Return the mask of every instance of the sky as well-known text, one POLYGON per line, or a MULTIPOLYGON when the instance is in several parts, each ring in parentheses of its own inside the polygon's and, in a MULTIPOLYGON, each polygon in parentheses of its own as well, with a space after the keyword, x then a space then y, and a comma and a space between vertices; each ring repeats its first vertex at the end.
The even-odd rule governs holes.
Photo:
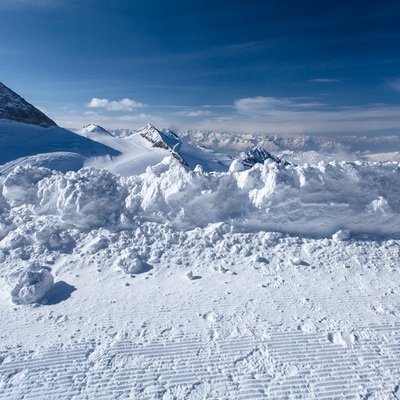
POLYGON ((250 1, 184 0, 0 0, 0 81, 39 108, 62 127, 77 128, 92 123, 111 129, 122 128, 136 129, 149 122, 160 128, 171 128, 178 132, 185 129, 207 129, 232 132, 256 132, 272 134, 351 134, 376 135, 400 133, 400 2, 391 0, 377 1, 342 1, 254 0, 250 1))

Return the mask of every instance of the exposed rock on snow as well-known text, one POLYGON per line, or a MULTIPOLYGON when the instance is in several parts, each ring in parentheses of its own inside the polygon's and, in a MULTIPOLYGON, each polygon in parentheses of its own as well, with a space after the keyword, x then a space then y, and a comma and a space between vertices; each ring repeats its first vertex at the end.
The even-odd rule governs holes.
POLYGON ((266 150, 262 148, 258 147, 254 147, 253 149, 247 151, 240 154, 239 158, 244 166, 249 167, 253 167, 256 163, 263 164, 267 160, 271 160, 279 164, 289 165, 290 163, 279 158, 273 155, 266 150))
POLYGON ((54 279, 51 273, 46 269, 41 269, 37 271, 28 270, 21 273, 18 278, 16 283, 11 292, 12 301, 16 304, 32 304, 41 302, 46 295, 52 288, 54 283, 54 279))
POLYGON ((17 94, 0 82, 0 119, 6 119, 30 124, 39 125, 46 128, 52 126, 56 126, 58 125, 43 113, 17 94))

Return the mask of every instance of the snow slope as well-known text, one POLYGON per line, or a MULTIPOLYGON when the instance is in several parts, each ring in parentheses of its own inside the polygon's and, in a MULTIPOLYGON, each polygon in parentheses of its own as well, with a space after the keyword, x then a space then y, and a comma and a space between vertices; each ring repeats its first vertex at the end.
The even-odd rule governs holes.
POLYGON ((0 338, 0 398, 55 399, 127 398, 148 399, 215 399, 360 398, 389 399, 400 395, 400 318, 398 214, 399 164, 331 163, 300 167, 266 162, 246 171, 219 173, 189 171, 171 156, 141 175, 123 177, 101 169, 88 168, 66 174, 36 167, 19 167, 2 179, 0 201, 0 308, 2 316, 0 338), (38 304, 12 304, 31 300, 35 294, 38 304), (366 233, 371 237, 362 239, 354 237, 366 233))
POLYGON ((119 155, 119 151, 112 148, 75 134, 72 132, 56 126, 47 128, 8 120, 0 120, 0 173, 4 173, 17 165, 28 165, 32 164, 46 167, 62 171, 77 170, 83 166, 88 158, 97 157, 106 159, 110 159, 119 155))

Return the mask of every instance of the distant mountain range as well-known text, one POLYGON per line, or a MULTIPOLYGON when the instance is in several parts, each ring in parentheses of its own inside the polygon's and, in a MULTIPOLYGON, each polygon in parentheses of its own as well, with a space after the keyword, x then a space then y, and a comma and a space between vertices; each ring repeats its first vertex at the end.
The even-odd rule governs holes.
POLYGON ((287 136, 268 135, 259 133, 244 133, 240 135, 236 135, 230 132, 222 132, 207 130, 186 130, 179 134, 182 140, 194 144, 200 144, 218 151, 222 149, 229 154, 235 154, 256 147, 263 148, 270 152, 296 151, 307 152, 311 151, 332 153, 347 152, 353 153, 357 152, 382 153, 400 151, 400 134, 387 136, 361 136, 357 135, 345 136, 309 136, 305 135, 287 136))

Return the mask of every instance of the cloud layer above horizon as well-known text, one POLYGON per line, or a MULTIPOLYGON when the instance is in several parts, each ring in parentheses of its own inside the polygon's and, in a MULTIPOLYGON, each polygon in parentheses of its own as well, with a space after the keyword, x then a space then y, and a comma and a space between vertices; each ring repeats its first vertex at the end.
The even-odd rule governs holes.
POLYGON ((82 117, 76 110, 66 111, 67 117, 60 116, 61 125, 68 127, 81 127, 89 122, 100 124, 111 129, 138 128, 147 123, 151 123, 161 128, 174 127, 175 130, 198 129, 240 133, 253 132, 276 134, 359 134, 396 133, 399 126, 400 106, 384 104, 371 104, 360 106, 332 106, 327 102, 323 103, 312 98, 282 98, 257 96, 237 99, 230 105, 205 105, 197 107, 168 105, 161 106, 144 104, 131 99, 113 100, 93 98, 86 106, 87 110, 82 117), (71 120, 76 122, 71 126, 71 120), (146 112, 141 111, 145 108, 146 112))

